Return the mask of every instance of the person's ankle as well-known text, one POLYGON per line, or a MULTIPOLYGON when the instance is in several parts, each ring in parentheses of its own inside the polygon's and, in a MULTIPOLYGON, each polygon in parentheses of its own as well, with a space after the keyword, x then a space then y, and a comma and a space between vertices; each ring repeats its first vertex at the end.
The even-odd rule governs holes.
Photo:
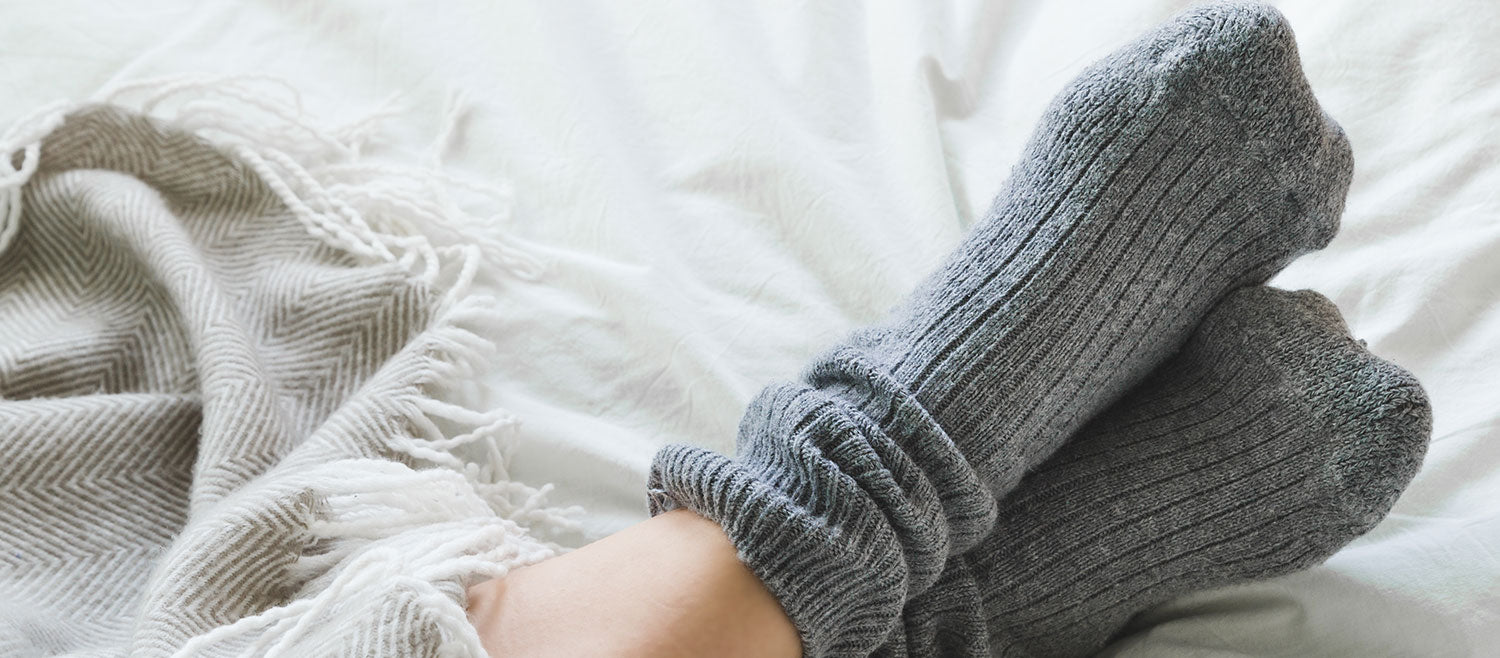
POLYGON ((776 600, 738 559, 734 548, 718 525, 688 511, 672 511, 573 552, 515 571, 506 577, 477 584, 469 589, 469 615, 492 656, 740 656, 787 657, 800 655, 800 638, 776 600))

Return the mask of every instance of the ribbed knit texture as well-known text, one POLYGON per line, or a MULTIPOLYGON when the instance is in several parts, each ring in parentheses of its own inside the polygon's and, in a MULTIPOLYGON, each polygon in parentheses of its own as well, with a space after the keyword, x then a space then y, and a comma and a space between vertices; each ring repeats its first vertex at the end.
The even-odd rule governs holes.
POLYGON ((885 321, 851 337, 815 361, 800 382, 771 385, 752 402, 742 422, 734 459, 688 446, 669 446, 657 454, 650 481, 653 512, 685 506, 723 525, 745 561, 777 596, 799 629, 807 656, 868 654, 894 629, 906 601, 933 586, 949 557, 973 547, 994 528, 997 503, 1027 471, 1177 349, 1212 306, 1230 290, 1262 281, 1298 254, 1323 246, 1335 232, 1352 166, 1347 140, 1319 108, 1301 72, 1291 32, 1279 14, 1266 7, 1229 4, 1191 10, 1088 69, 1055 100, 992 208, 940 269, 885 321))
POLYGON ((40 161, 25 187, 14 238, 0 248, 0 656, 125 656, 389 656, 484 655, 463 608, 465 584, 552 553, 492 509, 476 470, 436 468, 426 460, 457 461, 445 449, 464 440, 435 434, 434 418, 465 428, 483 415, 430 400, 426 387, 459 380, 459 365, 484 341, 453 322, 487 317, 471 298, 451 302, 399 262, 366 262, 315 237, 250 164, 177 127, 111 106, 75 110, 29 152, 40 161))
POLYGON ((1100 649, 1135 613, 1184 593, 1288 573, 1319 563, 1376 524, 1418 470, 1431 428, 1430 405, 1413 375, 1371 354, 1350 336, 1333 304, 1315 293, 1256 287, 1234 293, 1212 313, 1181 352, 1118 403, 1089 424, 1002 501, 996 530, 975 549, 950 562, 939 584, 908 603, 903 626, 876 655, 892 657, 1082 656, 1100 649))

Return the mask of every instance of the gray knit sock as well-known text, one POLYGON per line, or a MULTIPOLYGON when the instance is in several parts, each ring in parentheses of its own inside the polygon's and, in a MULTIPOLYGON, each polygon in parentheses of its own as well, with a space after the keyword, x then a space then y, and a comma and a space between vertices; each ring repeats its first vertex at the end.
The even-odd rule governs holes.
POLYGON ((976 226, 945 265, 883 323, 856 335, 814 362, 802 382, 771 385, 752 403, 742 422, 735 459, 687 446, 669 446, 656 455, 650 482, 653 513, 684 506, 722 524, 744 560, 777 596, 801 633, 806 656, 865 655, 897 625, 905 600, 932 586, 950 556, 971 549, 995 525, 996 503, 1031 467, 1177 349, 1212 306, 1230 290, 1264 280, 1296 255, 1325 244, 1336 228, 1352 163, 1344 134, 1321 112, 1302 75, 1290 31, 1274 9, 1219 4, 1186 13, 1089 69, 1055 100, 986 219, 976 226))
POLYGON ((994 533, 962 558, 951 560, 941 582, 907 604, 904 627, 877 656, 1080 656, 1099 649, 1138 611, 1188 592, 1289 573, 1319 563, 1380 521, 1418 469, 1430 431, 1430 408, 1419 384, 1408 372, 1371 354, 1349 336, 1336 308, 1319 294, 1254 287, 1231 295, 1205 320, 1181 353, 1069 441, 1004 500, 994 533))

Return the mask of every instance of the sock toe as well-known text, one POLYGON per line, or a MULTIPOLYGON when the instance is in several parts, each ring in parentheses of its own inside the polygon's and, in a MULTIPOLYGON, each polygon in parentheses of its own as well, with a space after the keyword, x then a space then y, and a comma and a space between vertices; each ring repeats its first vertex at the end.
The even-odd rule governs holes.
POLYGON ((1322 527, 1341 543, 1368 531, 1386 515, 1419 468, 1431 432, 1431 408, 1424 390, 1413 374, 1373 354, 1352 336, 1338 309, 1330 300, 1312 291, 1289 291, 1257 286, 1232 293, 1204 325, 1242 334, 1247 342, 1285 373, 1288 399, 1305 407, 1302 414, 1321 423, 1319 430, 1328 448, 1326 461, 1328 517, 1322 527))
POLYGON ((1397 366, 1367 354, 1369 361, 1362 369, 1359 388, 1352 388, 1339 413, 1345 422, 1335 429, 1333 454, 1328 463, 1329 481, 1341 491, 1332 498, 1340 503, 1339 511, 1346 525, 1338 534, 1344 536, 1364 534, 1384 518, 1420 467, 1429 440, 1432 422, 1430 403, 1421 385, 1412 374, 1397 366))
POLYGON ((1293 31, 1284 16, 1273 7, 1254 3, 1226 2, 1205 5, 1185 12, 1146 38, 1147 52, 1155 52, 1154 67, 1159 76, 1159 93, 1205 97, 1233 119, 1250 149, 1279 182, 1292 202, 1309 218, 1310 242, 1321 248, 1335 235, 1353 170, 1352 151, 1345 132, 1320 107, 1303 73, 1293 31))

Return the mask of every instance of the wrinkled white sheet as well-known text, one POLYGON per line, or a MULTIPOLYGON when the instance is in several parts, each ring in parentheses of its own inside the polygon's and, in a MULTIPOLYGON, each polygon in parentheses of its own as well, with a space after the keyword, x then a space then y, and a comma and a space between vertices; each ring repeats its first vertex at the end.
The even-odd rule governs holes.
MULTIPOLYGON (((438 126, 443 99, 452 88, 465 90, 472 105, 446 161, 471 176, 511 179, 516 191, 516 228, 549 254, 554 266, 546 281, 499 288, 511 319, 494 328, 504 347, 490 377, 492 399, 524 417, 514 455, 519 479, 556 482, 555 500, 587 506, 585 542, 645 517, 642 483, 653 450, 667 441, 689 441, 729 450, 741 407, 768 378, 792 376, 805 357, 893 303, 941 257, 988 202, 1048 99, 1077 70, 1183 4, 1158 0, 955 3, 616 3, 603 0, 427 3, 270 1, 239 6, 153 0, 108 5, 82 0, 22 3, 0 2, 0 120, 55 98, 85 96, 109 81, 180 72, 259 73, 284 77, 304 91, 315 114, 352 119, 398 91, 410 112, 392 121, 387 157, 419 153, 438 126)), ((1114 649, 1124 656, 1482 656, 1500 653, 1500 41, 1500 5, 1486 0, 1290 0, 1278 3, 1293 21, 1313 88, 1351 135, 1358 164, 1342 233, 1327 250, 1296 263, 1277 283, 1319 290, 1334 299, 1369 347, 1418 373, 1433 398, 1437 425, 1425 468, 1385 523, 1316 570, 1275 581, 1196 595, 1154 611, 1114 649)))

